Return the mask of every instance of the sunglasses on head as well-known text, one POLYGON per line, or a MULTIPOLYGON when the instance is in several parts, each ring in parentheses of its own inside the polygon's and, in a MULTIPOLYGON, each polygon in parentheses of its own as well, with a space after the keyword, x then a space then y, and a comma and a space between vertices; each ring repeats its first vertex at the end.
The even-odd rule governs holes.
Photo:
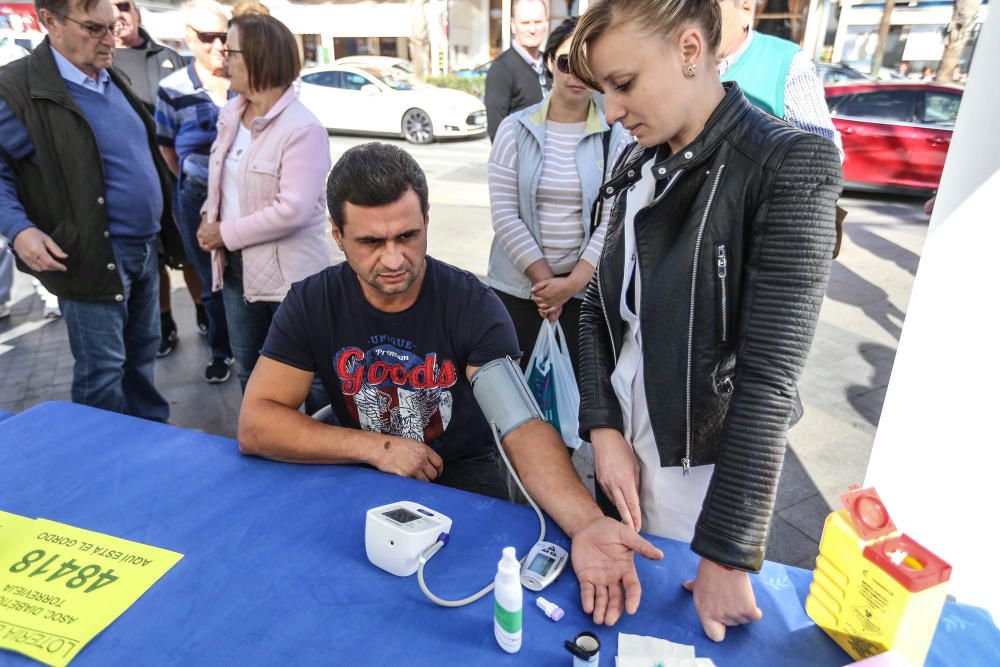
POLYGON ((559 71, 565 74, 570 74, 569 61, 569 54, 564 54, 556 57, 556 66, 559 71))
POLYGON ((227 39, 227 32, 204 32, 191 28, 196 35, 199 41, 205 44, 213 44, 217 38, 224 46, 227 39))

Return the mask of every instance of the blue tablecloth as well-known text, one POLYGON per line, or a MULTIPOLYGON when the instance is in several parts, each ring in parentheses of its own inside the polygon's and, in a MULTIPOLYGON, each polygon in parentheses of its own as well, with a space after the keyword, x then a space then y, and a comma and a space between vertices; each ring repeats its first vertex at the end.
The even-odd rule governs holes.
MULTIPOLYGON (((578 585, 570 569, 543 594, 567 612, 556 624, 534 607, 535 594, 525 590, 523 649, 514 657, 501 652, 492 635, 492 595, 459 610, 436 607, 422 596, 415 577, 397 578, 368 563, 363 542, 365 512, 371 507, 405 499, 417 501, 454 519, 450 544, 427 565, 428 584, 442 597, 460 597, 479 589, 493 578, 503 545, 516 545, 519 556, 535 542, 538 521, 529 508, 356 467, 290 465, 241 456, 231 440, 64 403, 46 403, 0 423, 0 509, 29 517, 42 517, 181 552, 184 558, 79 655, 73 664, 210 665, 336 664, 351 665, 569 665, 570 657, 561 644, 581 630, 596 631, 602 642, 601 665, 614 665, 618 632, 651 635, 696 646, 697 655, 712 658, 719 667, 765 665, 841 666, 851 661, 803 612, 810 572, 768 562, 753 582, 763 621, 731 630, 722 645, 705 639, 682 581, 694 573, 696 558, 684 544, 654 538, 667 555, 662 562, 638 561, 644 594, 639 612, 610 628, 598 628, 580 611, 578 585)), ((947 604, 927 665, 995 665, 1000 654, 1000 632, 982 610, 947 604)), ((25 664, 27 658, 0 651, 0 664, 25 664)), ((549 538, 568 547, 566 536, 550 523, 549 538)))

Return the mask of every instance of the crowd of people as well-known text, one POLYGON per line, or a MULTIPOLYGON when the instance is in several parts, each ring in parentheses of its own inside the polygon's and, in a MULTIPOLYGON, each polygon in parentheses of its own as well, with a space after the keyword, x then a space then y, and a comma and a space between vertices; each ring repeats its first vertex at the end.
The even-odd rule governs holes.
POLYGON ((209 0, 185 4, 192 63, 186 66, 144 32, 134 0, 37 0, 48 36, 34 52, 0 70, 0 234, 11 240, 18 265, 58 296, 74 359, 73 401, 139 417, 167 422, 169 406, 153 380, 155 360, 177 342, 161 267, 182 267, 211 350, 205 381, 226 382, 234 362, 244 396, 238 427, 239 448, 247 454, 303 464, 356 464, 500 498, 509 497, 492 438, 495 431, 529 492, 572 540, 572 559, 585 612, 609 626, 639 606, 641 589, 632 555, 663 556, 638 531, 689 542, 702 561, 687 586, 707 636, 721 642, 727 628, 760 619, 749 576, 761 568, 789 428, 801 413, 796 386, 811 344, 837 238, 835 207, 841 188, 840 154, 815 72, 794 45, 753 32, 750 0, 600 0, 548 33, 548 11, 542 0, 516 0, 511 11, 515 43, 490 70, 486 93, 492 149, 487 167, 494 237, 487 281, 428 256, 429 193, 425 175, 411 155, 396 146, 370 142, 350 149, 331 168, 326 130, 295 95, 301 61, 293 34, 280 22, 252 5, 232 15, 209 0), (544 421, 518 373, 543 319, 562 323, 580 388, 580 436, 593 445, 598 485, 594 499, 576 474, 559 433, 544 421), (331 238, 347 260, 331 266, 331 238))

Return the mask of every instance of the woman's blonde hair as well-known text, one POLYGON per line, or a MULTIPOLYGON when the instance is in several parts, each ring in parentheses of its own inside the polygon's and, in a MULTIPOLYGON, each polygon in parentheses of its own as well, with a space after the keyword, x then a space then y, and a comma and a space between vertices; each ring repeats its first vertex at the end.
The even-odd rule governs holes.
POLYGON ((588 54, 589 46, 613 25, 621 22, 634 21, 651 34, 670 37, 689 24, 699 25, 705 39, 705 44, 714 62, 721 38, 721 11, 717 0, 597 0, 582 16, 573 37, 569 58, 570 71, 582 82, 594 90, 602 90, 591 69, 588 54))

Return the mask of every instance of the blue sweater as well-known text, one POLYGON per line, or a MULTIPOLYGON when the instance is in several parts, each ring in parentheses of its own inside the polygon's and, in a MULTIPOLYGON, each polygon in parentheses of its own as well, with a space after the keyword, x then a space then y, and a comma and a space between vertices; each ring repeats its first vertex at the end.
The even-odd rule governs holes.
MULTIPOLYGON (((144 123, 114 83, 109 81, 104 95, 64 79, 69 94, 89 122, 102 158, 106 192, 105 196, 111 237, 119 239, 147 239, 159 233, 164 202, 144 123)), ((34 159, 34 151, 26 128, 4 101, 0 98, 0 234, 12 238, 31 224, 17 198, 15 163, 23 159, 34 159)), ((97 168, 97 165, 77 165, 70 168, 97 168)))

